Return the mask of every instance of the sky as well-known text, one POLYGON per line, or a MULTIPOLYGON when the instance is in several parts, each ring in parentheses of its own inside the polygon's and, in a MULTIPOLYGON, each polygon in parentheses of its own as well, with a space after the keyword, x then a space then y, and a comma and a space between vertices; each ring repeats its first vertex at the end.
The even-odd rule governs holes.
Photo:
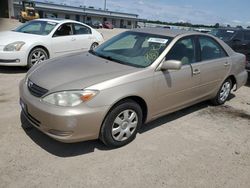
MULTIPOLYGON (((154 0, 106 0, 108 10, 125 12, 138 14, 140 18, 152 20, 157 20, 169 22, 189 22, 193 24, 202 24, 213 25, 217 23, 234 26, 240 25, 245 26, 250 26, 250 13, 249 9, 250 5, 250 0, 154 0)), ((49 0, 55 3, 65 3, 69 5, 78 6, 80 5, 88 7, 89 6, 93 6, 96 8, 104 8, 104 0, 49 0)), ((37 0, 40 1, 46 1, 44 0, 37 0)))

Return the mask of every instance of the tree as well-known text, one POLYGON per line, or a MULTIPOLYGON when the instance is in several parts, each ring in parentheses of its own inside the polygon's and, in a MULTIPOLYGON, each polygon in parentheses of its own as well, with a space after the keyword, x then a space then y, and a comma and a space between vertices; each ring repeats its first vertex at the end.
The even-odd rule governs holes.
POLYGON ((220 26, 219 22, 218 24, 217 22, 214 26, 215 28, 219 28, 220 26))

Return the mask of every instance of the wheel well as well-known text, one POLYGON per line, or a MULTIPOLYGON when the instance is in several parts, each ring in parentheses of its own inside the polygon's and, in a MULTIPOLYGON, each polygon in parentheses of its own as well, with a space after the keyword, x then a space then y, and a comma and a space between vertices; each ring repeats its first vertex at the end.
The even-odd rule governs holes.
POLYGON ((236 84, 236 88, 237 90, 237 85, 236 78, 232 75, 231 75, 226 79, 231 79, 232 83, 232 89, 236 84))
POLYGON ((130 96, 132 97, 128 97, 124 99, 121 100, 128 100, 128 99, 132 100, 138 104, 139 104, 139 105, 141 108, 143 116, 142 119, 143 124, 146 120, 148 111, 148 110, 146 102, 141 97, 135 96, 130 96))
POLYGON ((124 98, 118 101, 114 104, 106 115, 105 117, 106 119, 107 114, 116 106, 122 103, 127 100, 131 100, 135 102, 141 107, 143 116, 142 119, 143 124, 146 121, 148 110, 146 102, 141 97, 135 96, 130 96, 125 98, 124 98))
POLYGON ((46 51, 47 55, 48 53, 48 58, 50 58, 50 56, 49 52, 47 48, 41 45, 40 45, 33 47, 30 51, 29 56, 32 51, 33 50, 37 48, 41 48, 46 51))

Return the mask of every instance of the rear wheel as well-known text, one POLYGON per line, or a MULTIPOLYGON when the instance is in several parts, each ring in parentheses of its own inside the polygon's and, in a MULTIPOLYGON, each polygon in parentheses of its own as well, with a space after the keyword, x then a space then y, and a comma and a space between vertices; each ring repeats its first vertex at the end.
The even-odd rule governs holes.
POLYGON ((90 48, 90 50, 91 50, 95 49, 98 45, 99 44, 95 42, 95 43, 92 44, 90 48))
POLYGON ((215 98, 210 101, 215 105, 220 105, 224 104, 230 95, 232 87, 232 82, 230 78, 229 78, 225 80, 219 90, 215 98))
POLYGON ((27 67, 30 68, 34 65, 38 63, 42 62, 48 59, 48 53, 42 48, 37 48, 33 49, 30 53, 28 58, 27 67))
POLYGON ((104 143, 105 144, 110 147, 120 147, 125 145, 129 143, 133 140, 135 139, 137 132, 140 127, 142 123, 142 112, 141 108, 138 104, 131 100, 127 100, 115 106, 108 114, 102 126, 100 134, 100 138, 104 143))

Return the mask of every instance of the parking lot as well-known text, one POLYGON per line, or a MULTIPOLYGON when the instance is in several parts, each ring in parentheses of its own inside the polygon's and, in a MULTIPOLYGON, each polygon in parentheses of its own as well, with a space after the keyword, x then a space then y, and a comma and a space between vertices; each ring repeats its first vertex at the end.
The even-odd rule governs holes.
MULTIPOLYGON (((230 99, 225 105, 218 107, 211 106, 207 101, 163 117, 143 126, 135 140, 127 146, 117 149, 108 149, 100 141, 93 141, 71 144, 60 143, 43 134, 34 128, 26 130, 21 127, 18 87, 19 82, 25 75, 27 71, 25 68, 11 67, 0 67, 0 152, 0 187, 186 187, 237 187, 246 188, 250 187, 250 85, 250 81, 236 92, 231 95, 230 99)), ((101 30, 106 40, 123 29, 106 30, 101 30)), ((8 30, 15 26, 15 22, 1 24, 1 30, 8 30)))

